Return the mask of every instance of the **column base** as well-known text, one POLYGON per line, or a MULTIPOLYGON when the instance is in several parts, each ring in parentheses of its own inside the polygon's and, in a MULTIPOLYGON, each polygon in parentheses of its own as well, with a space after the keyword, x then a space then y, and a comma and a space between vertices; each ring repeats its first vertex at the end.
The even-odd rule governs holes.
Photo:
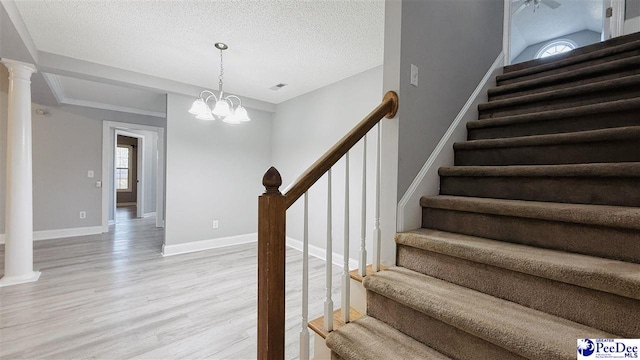
POLYGON ((15 285, 32 282, 36 282, 39 278, 42 272, 32 272, 32 273, 20 276, 7 277, 7 276, 3 277, 0 281, 0 287, 4 287, 8 286, 15 285))

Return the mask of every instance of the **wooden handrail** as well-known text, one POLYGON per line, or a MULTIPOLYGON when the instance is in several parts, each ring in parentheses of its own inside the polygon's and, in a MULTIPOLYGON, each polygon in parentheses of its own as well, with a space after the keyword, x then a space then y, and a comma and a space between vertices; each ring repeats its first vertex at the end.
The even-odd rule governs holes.
POLYGON ((396 115, 398 108, 398 96, 396 92, 390 91, 385 94, 381 104, 377 107, 369 114, 355 127, 304 172, 288 190, 285 194, 287 207, 288 209, 301 196, 341 158, 359 141, 384 117, 388 118, 392 118, 396 115))
POLYGON ((382 103, 369 114, 352 130, 310 167, 305 171, 283 196, 279 189, 283 182, 278 171, 273 166, 263 176, 263 184, 266 190, 258 199, 258 360, 284 360, 285 318, 285 257, 286 235, 286 210, 300 197, 383 118, 394 118, 398 109, 398 94, 390 90, 384 95, 382 103))

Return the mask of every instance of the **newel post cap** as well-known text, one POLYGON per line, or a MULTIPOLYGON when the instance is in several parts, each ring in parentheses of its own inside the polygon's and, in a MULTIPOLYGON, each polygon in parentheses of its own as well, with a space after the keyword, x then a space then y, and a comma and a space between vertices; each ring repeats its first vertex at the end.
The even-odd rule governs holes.
POLYGON ((282 179, 280 174, 276 168, 272 166, 266 172, 263 177, 262 183, 266 190, 264 194, 276 194, 281 195, 279 188, 282 184, 282 179))

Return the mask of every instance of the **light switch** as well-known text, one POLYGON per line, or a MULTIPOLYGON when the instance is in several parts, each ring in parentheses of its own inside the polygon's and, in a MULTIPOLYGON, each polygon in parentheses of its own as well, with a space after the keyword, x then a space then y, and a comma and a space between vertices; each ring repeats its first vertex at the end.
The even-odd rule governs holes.
POLYGON ((100 188, 102 187, 102 183, 101 181, 97 181, 96 184, 96 188, 100 188))
POLYGON ((93 170, 89 170, 87 174, 88 178, 93 178, 94 176, 94 172, 93 170))

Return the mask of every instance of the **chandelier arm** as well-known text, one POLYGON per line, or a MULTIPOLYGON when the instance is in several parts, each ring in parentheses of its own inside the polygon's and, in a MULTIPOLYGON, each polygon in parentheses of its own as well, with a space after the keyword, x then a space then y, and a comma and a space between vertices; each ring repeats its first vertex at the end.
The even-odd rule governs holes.
MULTIPOLYGON (((233 97, 234 98, 238 100, 239 104, 239 106, 242 106, 242 103, 240 98, 234 95, 228 95, 226 98, 228 99, 233 97)), ((233 103, 232 104, 233 106, 233 103)))
POLYGON ((214 95, 215 96, 213 92, 209 90, 204 90, 200 93, 199 97, 202 99, 204 99, 203 95, 207 93, 211 95, 214 95))
MULTIPOLYGON (((210 95, 205 99, 204 100, 205 104, 208 104, 208 101, 213 97, 217 103, 218 99, 215 94, 207 90, 205 91, 209 93, 212 95, 210 95)), ((204 90, 203 92, 205 92, 204 90)))

